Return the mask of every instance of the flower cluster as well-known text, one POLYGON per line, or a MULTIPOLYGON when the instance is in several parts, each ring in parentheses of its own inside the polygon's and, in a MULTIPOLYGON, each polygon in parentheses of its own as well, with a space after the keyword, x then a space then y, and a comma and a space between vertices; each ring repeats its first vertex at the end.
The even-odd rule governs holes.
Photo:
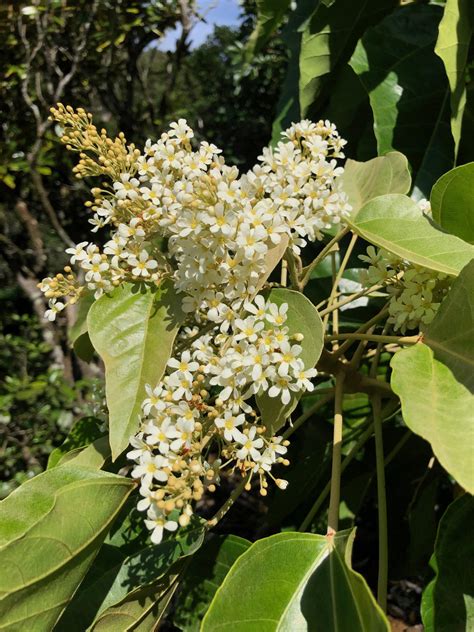
POLYGON ((44 279, 40 286, 50 300, 49 319, 65 307, 64 299, 75 302, 85 286, 99 296, 125 281, 142 281, 157 284, 164 274, 173 277, 176 289, 185 293, 184 309, 222 324, 241 308, 242 303, 256 294, 259 280, 264 273, 268 251, 285 239, 296 254, 310 240, 320 239, 323 231, 342 221, 350 208, 338 182, 343 170, 337 163, 345 143, 328 121, 312 122, 304 121, 289 128, 275 150, 265 148, 256 167, 241 176, 236 168, 227 166, 216 146, 203 141, 195 150, 192 146, 193 132, 183 119, 173 123, 157 142, 147 141, 143 152, 127 145, 122 135, 114 140, 107 138, 104 129, 99 134, 86 112, 60 106, 51 112, 63 128, 63 140, 70 148, 81 152, 76 175, 106 175, 112 182, 92 190, 94 201, 89 203, 93 212, 91 221, 93 233, 106 225, 112 229, 111 237, 102 249, 93 243, 84 242, 66 251, 71 255, 71 264, 82 269, 86 284, 79 282, 69 266, 54 278, 44 279))
POLYGON ((155 142, 148 140, 142 152, 127 143, 122 134, 111 140, 104 130, 98 131, 85 111, 59 105, 51 111, 61 129, 62 140, 71 150, 81 152, 76 176, 101 176, 101 186, 92 189, 92 233, 106 227, 112 232, 102 248, 92 242, 83 242, 67 250, 71 260, 62 273, 39 284, 50 302, 46 316, 51 320, 86 290, 98 297, 127 281, 158 285, 166 276, 182 298, 187 320, 179 335, 165 375, 158 385, 147 385, 138 435, 131 439, 132 476, 140 481, 141 499, 137 507, 148 515, 145 521, 155 543, 161 540, 165 530, 173 531, 189 522, 194 504, 207 491, 213 491, 223 472, 239 471, 249 487, 252 476, 259 480, 261 494, 266 495, 269 477, 284 489, 287 481, 273 478, 272 466, 286 463, 287 442, 267 428, 254 405, 269 398, 289 406, 304 390, 311 390, 316 370, 303 364, 300 333, 290 332, 286 322, 288 306, 268 302, 258 293, 269 273, 269 260, 281 258, 286 248, 296 256, 307 242, 322 238, 322 232, 342 222, 351 209, 340 187, 342 150, 345 144, 329 121, 303 121, 288 128, 274 150, 264 149, 255 168, 244 174, 226 165, 217 146, 204 141, 193 147, 193 131, 182 118, 155 142))
POLYGON ((366 255, 360 255, 361 259, 370 265, 364 270, 361 281, 368 287, 379 284, 386 284, 389 297, 389 315, 388 322, 392 324, 394 329, 402 332, 422 328, 432 321, 438 309, 450 286, 450 278, 445 274, 416 265, 400 258, 382 249, 377 250, 372 246, 368 246, 366 255))
MULTIPOLYGON (((213 332, 196 337, 193 330, 183 331, 180 342, 183 350, 168 361, 168 373, 158 385, 146 387, 148 396, 143 403, 143 415, 139 435, 132 441, 134 449, 127 455, 137 463, 131 475, 141 481, 140 492, 143 498, 137 507, 147 511, 147 525, 152 531, 152 541, 160 542, 164 529, 173 530, 188 523, 193 511, 191 502, 201 499, 205 489, 213 490, 222 470, 237 470, 243 475, 259 477, 261 494, 266 495, 267 477, 273 478, 271 468, 276 463, 289 464, 284 457, 288 444, 279 436, 272 436, 250 404, 254 396, 268 396, 289 404, 292 394, 313 389, 310 379, 316 375, 316 369, 306 369, 300 356, 302 347, 291 342, 303 340, 299 333, 291 336, 285 322, 288 305, 268 302, 260 294, 254 301, 245 303, 243 318, 234 318, 227 333, 223 333, 216 327, 213 332)), ((276 478, 276 483, 281 489, 286 487, 286 481, 276 478)))

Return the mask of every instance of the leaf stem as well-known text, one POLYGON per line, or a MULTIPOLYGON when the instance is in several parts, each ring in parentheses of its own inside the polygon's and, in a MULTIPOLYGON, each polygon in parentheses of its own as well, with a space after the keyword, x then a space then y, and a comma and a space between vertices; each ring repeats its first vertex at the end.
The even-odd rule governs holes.
MULTIPOLYGON (((354 445, 341 464, 341 475, 351 463, 365 443, 370 439, 373 433, 373 425, 371 422, 366 429, 359 437, 355 445, 354 445)), ((328 482, 317 498, 311 509, 298 529, 300 532, 306 530, 326 499, 331 490, 331 481, 328 482)))
POLYGON ((338 242, 350 231, 350 227, 346 227, 336 234, 316 257, 311 263, 302 270, 303 275, 300 282, 301 288, 303 289, 309 281, 311 276, 312 272, 316 267, 327 255, 338 242))
POLYGON ((233 491, 228 499, 211 519, 207 521, 207 529, 214 527, 224 516, 229 510, 243 491, 247 484, 250 480, 252 472, 250 472, 244 477, 233 491))
POLYGON ((385 284, 377 284, 370 287, 360 291, 347 297, 339 302, 331 305, 326 308, 320 312, 320 317, 323 317, 327 314, 360 298, 382 289, 385 287, 385 284))
POLYGON ((379 551, 378 570, 377 599, 380 606, 386 612, 387 600, 388 564, 388 546, 387 523, 387 507, 385 483, 385 473, 381 405, 380 396, 376 394, 372 398, 372 406, 374 422, 375 447, 376 459, 377 489, 378 521, 378 547, 379 551))
MULTIPOLYGON (((388 304, 386 304, 374 317, 362 325, 353 333, 357 334, 366 332, 388 314, 388 304)), ((347 339, 339 348, 336 353, 337 357, 338 356, 344 355, 347 350, 353 343, 354 339, 347 339)))
POLYGON ((408 336, 390 336, 373 334, 357 333, 343 333, 341 334, 325 336, 325 342, 336 340, 362 340, 390 344, 415 344, 420 341, 420 335, 408 336))
MULTIPOLYGON (((353 234, 350 242, 347 248, 340 266, 334 279, 333 284, 330 295, 328 301, 328 306, 330 306, 334 300, 338 292, 338 287, 340 282, 342 278, 351 255, 355 245, 358 238, 358 234, 353 234)), ((329 316, 329 311, 325 318, 325 324, 329 316)), ((324 332, 326 329, 324 327, 324 332)))
POLYGON ((344 384, 345 373, 339 373, 336 377, 334 416, 333 448, 332 457, 332 467, 330 487, 330 499, 328 517, 328 533, 337 532, 338 528, 340 496, 341 472, 342 437, 343 427, 343 412, 342 408, 343 404, 344 384))

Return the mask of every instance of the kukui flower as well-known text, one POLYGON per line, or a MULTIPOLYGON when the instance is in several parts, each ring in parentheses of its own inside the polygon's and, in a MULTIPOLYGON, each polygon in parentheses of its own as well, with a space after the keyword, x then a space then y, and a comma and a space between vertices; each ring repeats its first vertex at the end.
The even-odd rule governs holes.
POLYGON ((103 247, 85 241, 67 250, 71 263, 83 272, 76 276, 68 265, 64 274, 42 280, 40 286, 50 302, 47 316, 50 320, 70 302, 75 302, 86 289, 97 297, 128 281, 155 286, 165 277, 172 280, 188 318, 178 335, 165 375, 158 384, 146 385, 138 434, 132 438, 128 458, 135 463, 131 475, 140 482, 139 510, 147 513, 145 523, 157 544, 166 532, 188 524, 196 502, 219 481, 223 472, 237 471, 248 480, 256 476, 265 496, 269 477, 283 490, 288 484, 270 473, 275 464, 289 465, 286 456, 288 442, 268 431, 255 405, 255 397, 275 398, 285 406, 306 390, 312 390, 316 370, 303 364, 301 334, 291 334, 286 324, 289 305, 273 303, 257 292, 266 268, 268 251, 283 242, 295 255, 310 241, 321 239, 323 232, 343 222, 351 209, 340 184, 342 150, 345 144, 329 121, 303 121, 288 128, 274 150, 264 149, 256 167, 244 174, 226 164, 218 148, 204 141, 193 148, 194 133, 182 118, 155 142, 148 140, 142 151, 127 143, 122 133, 114 140, 95 128, 88 113, 59 105, 51 111, 63 130, 62 139, 70 149, 81 153, 76 176, 101 176, 101 186, 92 190, 92 233, 107 227, 111 234, 103 247))

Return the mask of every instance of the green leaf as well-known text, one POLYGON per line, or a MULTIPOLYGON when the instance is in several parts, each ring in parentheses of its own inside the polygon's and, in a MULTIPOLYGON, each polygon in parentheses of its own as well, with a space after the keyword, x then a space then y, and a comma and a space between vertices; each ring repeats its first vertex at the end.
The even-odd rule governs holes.
POLYGON ((349 59, 359 38, 370 25, 377 23, 398 4, 392 0, 364 0, 358 3, 351 0, 339 0, 330 7, 325 3, 320 3, 306 24, 303 31, 299 64, 300 75, 299 88, 300 107, 302 116, 306 116, 309 109, 321 94, 324 84, 323 78, 349 59))
POLYGON ((473 15, 471 0, 447 0, 442 19, 439 25, 439 32, 435 50, 436 54, 441 58, 445 67, 451 91, 451 130, 454 140, 456 156, 459 146, 463 115, 466 103, 466 81, 468 54, 474 25, 471 21, 473 15))
POLYGON ((101 421, 94 417, 84 417, 76 421, 68 435, 63 443, 52 451, 48 460, 48 469, 54 467, 58 464, 62 457, 72 450, 84 448, 102 435, 104 431, 100 429, 101 421))
POLYGON ((64 613, 60 623, 61 629, 66 629, 70 632, 82 632, 95 620, 100 619, 102 613, 127 599, 142 587, 158 583, 178 560, 193 554, 202 544, 205 532, 202 523, 189 529, 181 529, 177 536, 163 542, 158 545, 150 545, 127 557, 111 567, 87 584, 85 588, 81 590, 64 613))
POLYGON ((442 303, 435 317, 424 334, 424 342, 433 349, 436 359, 444 363, 451 371, 456 379, 467 387, 470 391, 474 393, 474 259, 465 267, 454 281, 448 294, 442 303))
POLYGON ((467 632, 472 630, 474 625, 474 575, 467 566, 474 557, 474 542, 470 528, 474 521, 474 498, 468 494, 464 494, 449 506, 440 521, 434 554, 431 563, 437 575, 424 591, 422 599, 422 616, 425 632, 467 632))
POLYGON ((2 570, 0 582, 0 620, 4 628, 12 632, 22 632, 29 629, 51 630, 58 618, 79 585, 102 543, 107 531, 134 485, 131 480, 111 474, 80 467, 65 466, 46 471, 21 486, 2 502, 2 520, 0 526, 0 563, 2 570))
POLYGON ((396 149, 406 155, 416 175, 415 188, 417 197, 428 197, 433 183, 443 173, 452 167, 454 159, 454 147, 449 127, 448 97, 449 88, 441 61, 434 53, 438 25, 442 14, 441 6, 411 4, 397 10, 364 34, 350 61, 351 66, 357 74, 369 97, 374 117, 374 128, 379 155, 396 149))
POLYGON ((142 632, 154 632, 162 618, 178 586, 179 575, 182 565, 178 563, 174 572, 170 572, 162 578, 148 586, 144 586, 132 592, 119 602, 105 610, 89 628, 87 632, 114 632, 131 630, 142 632))
POLYGON ((474 243, 474 193, 473 189, 474 175, 474 161, 451 170, 440 178, 433 187, 430 199, 434 220, 449 232, 472 244, 474 243))
POLYGON ((98 470, 102 468, 107 460, 110 459, 111 455, 108 434, 95 440, 88 446, 74 449, 62 456, 58 464, 60 466, 67 464, 77 465, 96 469, 98 470))
MULTIPOLYGON (((284 303, 288 304, 287 320, 284 326, 288 327, 290 336, 300 332, 305 337, 301 343, 302 349, 301 358, 306 369, 314 367, 320 357, 323 346, 323 327, 321 319, 314 305, 302 294, 293 290, 278 288, 271 291, 265 295, 267 299, 279 306, 284 303)), ((271 398, 265 394, 256 396, 257 403, 262 416, 262 420, 270 433, 275 433, 284 423, 287 418, 296 407, 302 393, 293 393, 289 404, 284 405, 279 397, 271 398)))
POLYGON ((246 60, 251 61, 253 55, 261 50, 272 34, 276 30, 283 19, 290 5, 290 0, 256 0, 257 18, 257 22, 255 28, 250 37, 247 43, 246 54, 246 60))
POLYGON ((353 229, 366 240, 414 263, 455 277, 474 256, 474 247, 454 236, 444 232, 423 214, 415 202, 406 196, 398 194, 390 194, 375 198, 367 203, 356 215, 350 218, 349 222, 353 229))
POLYGON ((394 193, 407 194, 411 185, 411 178, 406 157, 399 152, 391 152, 387 154, 365 162, 359 162, 351 159, 347 160, 340 180, 342 188, 347 194, 352 208, 352 212, 356 213, 362 206, 372 199, 382 195, 394 193))
POLYGON ((339 632, 389 632, 389 625, 361 575, 351 570, 346 561, 347 533, 342 532, 333 537, 303 533, 282 533, 257 541, 235 563, 217 592, 205 617, 201 628, 202 632, 214 632, 218 630, 232 630, 236 632, 307 632, 327 632, 333 630, 339 632))
POLYGON ((293 122, 301 119, 300 107, 298 96, 299 74, 299 63, 302 35, 301 31, 306 21, 313 14, 315 5, 314 0, 298 0, 295 9, 290 12, 288 21, 282 32, 282 38, 287 48, 289 60, 285 77, 276 109, 276 114, 272 129, 272 144, 276 144, 281 138, 281 133, 293 122))
POLYGON ((73 347, 78 357, 88 362, 92 359, 94 350, 88 334, 87 319, 87 315, 91 306, 95 301, 93 292, 87 290, 78 300, 76 308, 76 318, 74 324, 69 328, 68 335, 68 340, 73 347))
POLYGON ((113 461, 117 458, 129 443, 130 436, 136 433, 138 426, 141 406, 145 393, 144 388, 147 383, 154 385, 162 378, 179 327, 184 318, 181 308, 181 299, 175 294, 171 283, 165 282, 155 292, 148 288, 127 284, 100 298, 91 306, 87 319, 89 333, 93 345, 104 361, 106 377, 106 395, 109 412, 110 439, 113 461))
POLYGON ((200 623, 210 604, 215 593, 236 560, 247 550, 251 543, 247 540, 234 535, 213 535, 194 556, 186 571, 180 586, 180 590, 174 608, 173 623, 183 632, 198 632, 200 623))
POLYGON ((474 420, 473 415, 474 397, 464 385, 458 382, 451 371, 441 362, 435 359, 432 349, 424 344, 419 343, 409 348, 403 349, 394 355, 391 362, 392 372, 391 383, 393 391, 400 397, 404 421, 411 430, 425 439, 430 443, 434 453, 443 467, 468 491, 474 492, 474 471, 472 453, 472 447, 474 440, 474 420))

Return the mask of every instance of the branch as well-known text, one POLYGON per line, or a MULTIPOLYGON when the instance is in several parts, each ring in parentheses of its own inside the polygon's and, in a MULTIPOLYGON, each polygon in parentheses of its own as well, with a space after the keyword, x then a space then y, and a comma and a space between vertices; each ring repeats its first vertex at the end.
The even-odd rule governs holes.
POLYGON ((36 274, 43 268, 46 261, 46 256, 42 237, 37 220, 31 214, 25 202, 20 200, 15 204, 15 209, 21 221, 25 226, 27 230, 32 246, 36 261, 33 270, 36 274))

